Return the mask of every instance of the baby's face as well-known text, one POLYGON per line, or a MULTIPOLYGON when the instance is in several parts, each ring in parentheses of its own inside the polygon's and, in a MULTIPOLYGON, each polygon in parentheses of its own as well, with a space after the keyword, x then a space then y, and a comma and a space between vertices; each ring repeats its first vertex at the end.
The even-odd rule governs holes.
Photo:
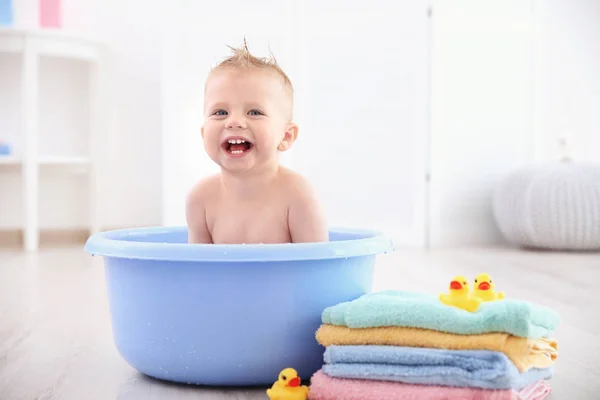
POLYGON ((290 101, 286 93, 282 80, 271 71, 226 69, 213 72, 207 83, 205 93, 205 120, 202 131, 205 149, 212 160, 223 168, 232 172, 240 172, 263 167, 278 162, 278 152, 288 150, 296 136, 296 128, 287 118, 290 101))

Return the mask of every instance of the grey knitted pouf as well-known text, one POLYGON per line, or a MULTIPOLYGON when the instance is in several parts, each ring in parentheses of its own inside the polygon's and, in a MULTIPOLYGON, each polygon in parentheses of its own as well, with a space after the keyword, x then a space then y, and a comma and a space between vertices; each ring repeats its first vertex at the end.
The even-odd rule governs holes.
POLYGON ((524 247, 558 250, 600 250, 600 165, 582 164, 567 162, 549 164, 532 166, 518 170, 506 177, 495 192, 493 199, 493 214, 498 227, 503 236, 512 244, 524 247))

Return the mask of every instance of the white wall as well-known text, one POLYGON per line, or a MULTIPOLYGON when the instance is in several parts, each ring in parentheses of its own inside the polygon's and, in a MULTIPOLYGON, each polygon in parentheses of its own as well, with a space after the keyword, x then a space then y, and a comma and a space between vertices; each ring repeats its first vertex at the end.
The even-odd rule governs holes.
POLYGON ((531 0, 458 0, 451 2, 437 1, 434 6, 432 134, 431 239, 433 245, 466 245, 503 243, 492 219, 490 204, 492 191, 497 182, 514 169, 532 162, 554 161, 558 159, 558 137, 568 136, 575 160, 600 162, 600 106, 600 16, 600 3, 593 0, 579 0, 575 2, 531 0))
POLYGON ((531 11, 527 1, 519 0, 488 1, 463 0, 450 2, 435 2, 433 20, 432 78, 432 122, 431 245, 451 245, 499 242, 490 210, 490 196, 495 185, 506 172, 533 160, 533 62, 531 32, 531 11))
MULTIPOLYGON (((103 17, 94 28, 104 36, 108 49, 104 90, 108 101, 104 105, 106 112, 106 139, 104 151, 105 156, 99 179, 104 191, 99 202, 102 206, 102 225, 108 227, 115 227, 160 224, 161 208, 161 130, 160 47, 159 27, 162 16, 163 1, 112 0, 105 2, 93 2, 98 6, 103 6, 103 17)), ((88 20, 98 18, 92 14, 88 20)), ((73 5, 79 0, 69 0, 73 5)), ((73 15, 72 22, 79 16, 73 15)))
MULTIPOLYGON (((422 177, 428 155, 431 160, 431 232, 433 244, 499 243, 489 208, 489 197, 494 183, 513 168, 528 162, 556 159, 556 137, 569 135, 574 158, 584 161, 600 161, 600 75, 600 3, 594 0, 472 1, 434 2, 433 80, 431 153, 425 151, 427 84, 426 19, 420 19, 427 2, 404 1, 392 7, 383 1, 367 8, 364 2, 262 1, 249 3, 233 0, 217 3, 181 0, 176 8, 158 0, 143 2, 132 0, 64 0, 64 23, 69 30, 103 38, 109 48, 102 88, 111 100, 105 104, 103 159, 100 170, 102 221, 106 227, 183 222, 183 198, 193 180, 216 169, 204 155, 198 128, 201 124, 202 84, 209 67, 227 54, 226 44, 238 45, 246 33, 252 50, 265 55, 269 44, 297 86, 298 105, 296 112, 301 128, 299 144, 284 161, 310 177, 319 190, 333 223, 367 226, 385 230, 404 243, 423 243, 427 202, 422 177), (362 207, 366 190, 378 196, 372 208, 362 207), (343 18, 337 25, 327 18, 334 14, 343 18), (360 134, 359 140, 348 140, 349 134, 360 134), (395 119, 390 117, 393 110, 401 110, 395 119), (337 153, 330 155, 329 146, 335 146, 337 153), (265 17, 267 10, 277 17, 265 17)), ((62 180, 73 197, 68 202, 47 189, 45 226, 77 226, 86 212, 77 208, 82 191, 75 178, 62 180), (58 210, 69 210, 69 217, 54 219, 58 210)), ((21 224, 6 211, 19 208, 18 172, 0 169, 0 225, 0 229, 21 224), (5 187, 17 188, 8 194, 5 187)), ((1 59, 0 88, 11 87, 18 69, 1 59)), ((10 105, 0 103, 0 119, 11 128, 10 105)), ((72 80, 55 77, 58 85, 70 93, 72 80)), ((77 65, 66 69, 76 75, 77 65)))
POLYGON ((164 224, 185 224, 184 198, 194 181, 218 169, 204 153, 200 133, 202 120, 203 84, 210 67, 230 53, 226 44, 238 46, 246 34, 252 52, 265 56, 269 45, 296 87, 296 119, 300 126, 299 140, 286 162, 310 179, 319 192, 331 225, 355 226, 383 230, 402 243, 422 243, 424 239, 424 210, 427 122, 427 30, 426 1, 408 1, 393 5, 381 0, 365 9, 364 2, 274 1, 261 0, 250 3, 232 0, 212 7, 210 3, 187 0, 179 9, 171 8, 163 38, 163 81, 164 99, 163 140, 164 224))
POLYGON ((425 239, 425 195, 428 128, 428 0, 389 3, 384 0, 377 0, 365 8, 365 2, 303 2, 305 8, 297 10, 299 58, 302 62, 302 94, 304 134, 294 158, 294 166, 311 180, 319 192, 331 224, 375 229, 386 232, 399 244, 422 245, 425 239))
POLYGON ((582 162, 600 162, 600 3, 596 0, 576 0, 569 2, 558 0, 536 0, 535 5, 537 30, 536 35, 537 50, 535 67, 536 77, 536 159, 542 161, 557 159, 557 139, 563 135, 569 140, 572 158, 582 162))

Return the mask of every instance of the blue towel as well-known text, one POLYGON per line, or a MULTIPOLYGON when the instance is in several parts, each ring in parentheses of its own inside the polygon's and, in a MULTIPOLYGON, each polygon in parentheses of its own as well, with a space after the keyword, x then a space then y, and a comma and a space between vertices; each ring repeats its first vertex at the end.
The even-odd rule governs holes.
POLYGON ((537 381, 549 379, 553 376, 553 367, 542 369, 534 368, 521 373, 503 353, 484 350, 451 350, 390 346, 367 346, 328 346, 324 354, 323 372, 332 377, 404 382, 402 383, 463 387, 474 387, 486 389, 506 389, 519 390, 537 381))
POLYGON ((473 313, 441 303, 437 295, 389 290, 364 295, 352 301, 343 302, 325 309, 322 314, 322 323, 355 328, 363 328, 389 326, 412 327, 464 335, 500 332, 522 337, 533 338, 550 337, 559 325, 560 319, 556 312, 548 308, 516 299, 507 299, 482 303, 479 309, 473 313))

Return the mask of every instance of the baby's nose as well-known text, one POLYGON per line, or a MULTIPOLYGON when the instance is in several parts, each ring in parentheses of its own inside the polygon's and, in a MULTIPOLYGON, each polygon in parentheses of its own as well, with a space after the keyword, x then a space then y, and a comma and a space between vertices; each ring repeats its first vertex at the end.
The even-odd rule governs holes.
POLYGON ((245 127, 245 122, 242 120, 244 119, 236 118, 231 118, 228 122, 227 124, 227 128, 230 129, 244 129, 245 127))

